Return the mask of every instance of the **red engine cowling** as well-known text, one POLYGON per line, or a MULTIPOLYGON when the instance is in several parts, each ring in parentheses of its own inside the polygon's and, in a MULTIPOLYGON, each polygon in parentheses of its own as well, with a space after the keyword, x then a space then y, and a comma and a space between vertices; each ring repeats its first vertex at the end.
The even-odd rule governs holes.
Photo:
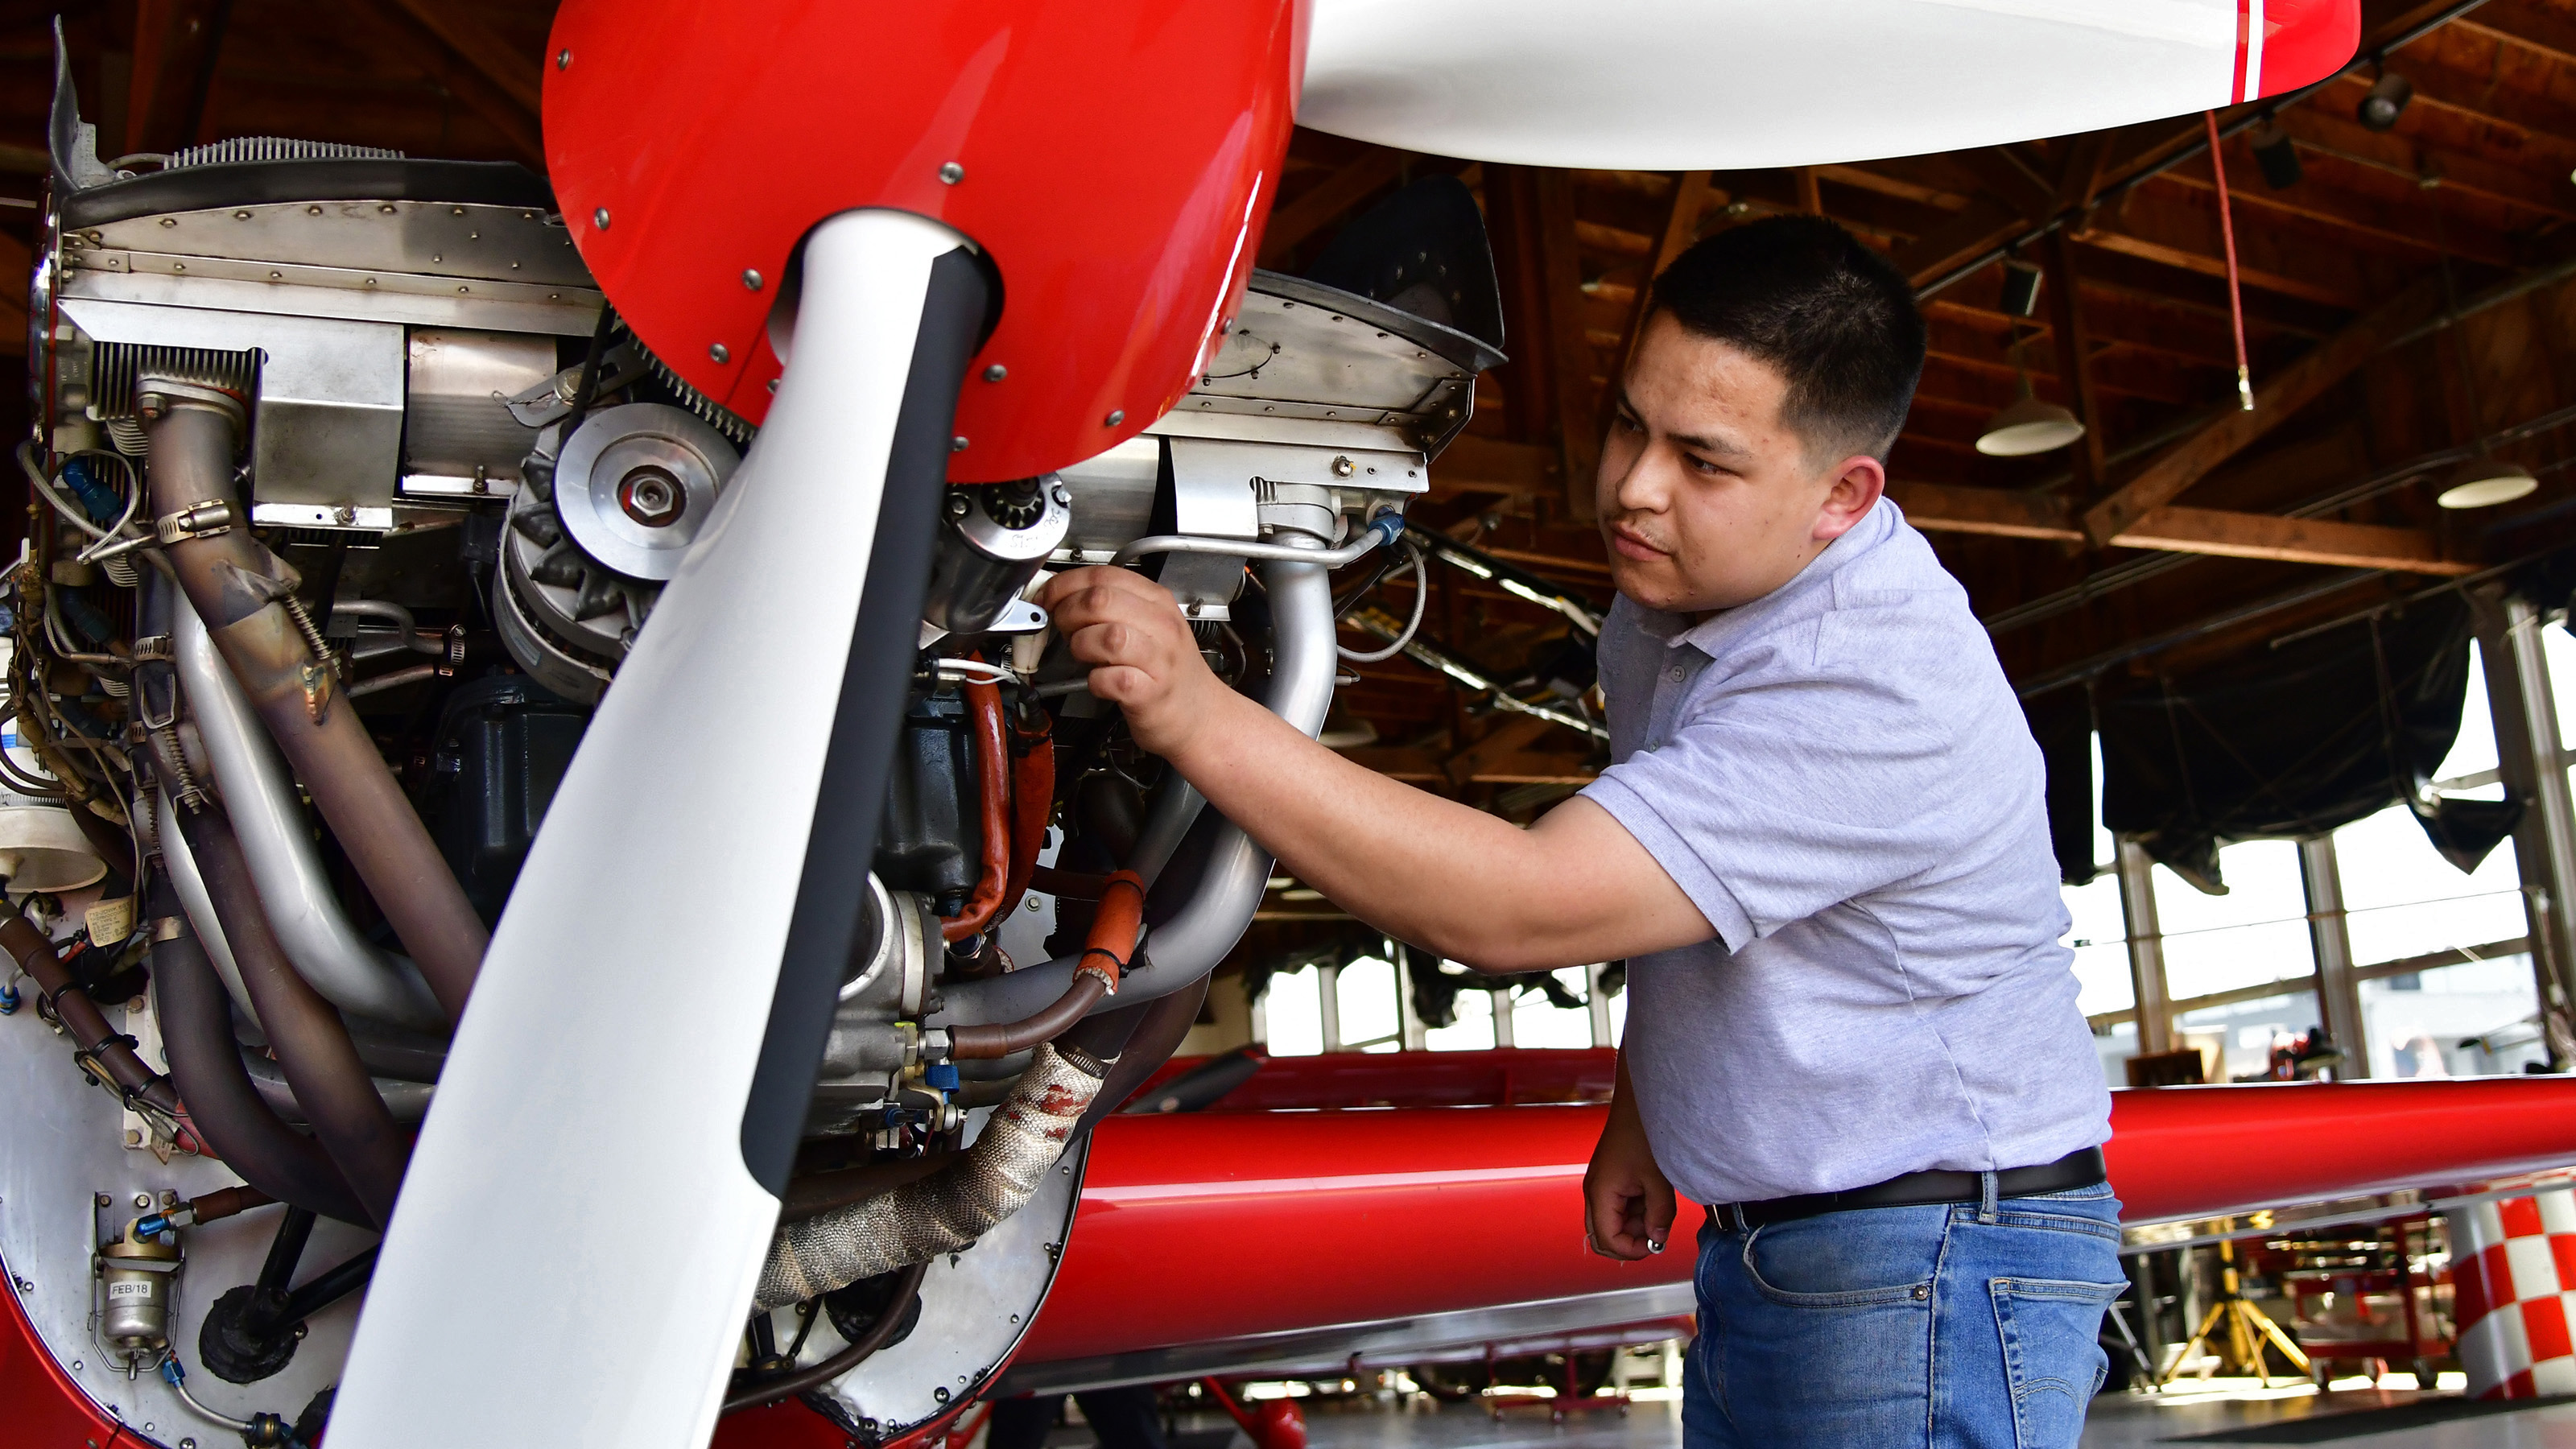
POLYGON ((989 0, 976 4, 837 5, 805 1, 571 0, 556 14, 543 98, 547 158, 561 210, 582 256, 636 334, 695 389, 757 423, 781 366, 765 327, 800 238, 825 216, 879 206, 936 218, 971 238, 996 267, 1004 303, 959 399, 951 477, 965 483, 1026 477, 1091 456, 1139 431, 1185 393, 1243 293, 1273 197, 1302 71, 1304 7, 1295 0, 989 0))

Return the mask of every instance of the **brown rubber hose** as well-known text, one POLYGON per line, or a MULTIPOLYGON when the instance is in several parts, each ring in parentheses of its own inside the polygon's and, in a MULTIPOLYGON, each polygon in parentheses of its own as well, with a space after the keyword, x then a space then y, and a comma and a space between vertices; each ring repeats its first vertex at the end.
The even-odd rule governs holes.
POLYGON ((1051 1040, 1083 1019, 1097 1001, 1112 993, 1136 945, 1143 924, 1144 886, 1136 873, 1121 870, 1106 878, 1102 899, 1089 931, 1078 972, 1071 986, 1052 1004, 1016 1022, 951 1028, 952 1060, 985 1060, 1001 1058, 1051 1040))
MULTIPOLYGON (((181 588, 374 899, 452 1021, 460 1017, 488 942, 488 933, 363 724, 291 612, 293 572, 251 536, 243 517, 221 531, 187 535, 165 547, 181 588)), ((147 376, 137 394, 149 422, 148 490, 155 515, 175 525, 201 506, 232 502, 231 468, 239 416, 215 403, 157 392, 147 376)))
POLYGON ((83 1055, 94 1061, 122 1093, 183 1121, 189 1115, 171 1082, 142 1061, 127 1037, 111 1029, 101 1009, 75 984, 49 941, 18 913, 0 914, 0 947, 34 980, 83 1055))
POLYGON ((1013 868, 1011 801, 1011 763, 998 684, 979 679, 963 684, 971 721, 978 781, 982 871, 976 886, 957 916, 942 924, 943 939, 953 943, 981 934, 990 925, 1003 903, 1013 868))
POLYGON ((995 918, 1005 919, 1018 908, 1035 870, 1053 812, 1056 775, 1054 745, 1046 717, 1040 712, 1038 729, 1019 735, 1025 751, 1014 760, 1011 782, 1012 846, 1010 875, 995 918))

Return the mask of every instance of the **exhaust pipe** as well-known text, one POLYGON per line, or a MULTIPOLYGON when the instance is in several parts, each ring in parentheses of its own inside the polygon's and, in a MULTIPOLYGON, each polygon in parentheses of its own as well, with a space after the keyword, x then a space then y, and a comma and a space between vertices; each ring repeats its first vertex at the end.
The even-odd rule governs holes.
MULTIPOLYGON (((450 1021, 461 1016, 488 941, 486 930, 351 706, 293 596, 294 572, 251 537, 230 496, 230 470, 242 419, 239 400, 204 386, 148 376, 138 381, 136 404, 149 426, 148 487, 164 548, 189 602, 417 965, 450 1021)), ((201 868, 214 875, 200 840, 191 837, 201 868)))
POLYGON ((358 1015, 423 1031, 443 1032, 449 1017, 411 959, 378 948, 357 933, 332 889, 303 819, 286 765, 218 652, 204 621, 185 599, 172 609, 171 632, 178 673, 224 803, 273 931, 301 975, 335 1005, 358 1015))

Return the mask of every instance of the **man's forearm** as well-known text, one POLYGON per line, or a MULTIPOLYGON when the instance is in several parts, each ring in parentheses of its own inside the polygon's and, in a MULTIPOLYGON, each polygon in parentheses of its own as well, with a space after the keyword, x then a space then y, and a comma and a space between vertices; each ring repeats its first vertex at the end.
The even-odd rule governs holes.
POLYGON ((1274 854, 1289 873, 1379 929, 1463 962, 1497 971, 1576 964, 1620 955, 1579 905, 1579 896, 1522 829, 1493 816, 1366 770, 1305 737, 1246 697, 1227 694, 1175 764, 1212 803, 1274 854))

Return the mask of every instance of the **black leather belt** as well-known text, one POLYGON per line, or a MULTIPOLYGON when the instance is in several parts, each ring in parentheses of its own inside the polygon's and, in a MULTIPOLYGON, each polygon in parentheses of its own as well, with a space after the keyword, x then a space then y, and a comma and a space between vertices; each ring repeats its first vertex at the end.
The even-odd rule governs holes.
MULTIPOLYGON (((1712 1205, 1706 1210, 1711 1221, 1727 1231, 1744 1231, 1769 1224, 1855 1209, 1980 1203, 1983 1197, 1982 1174, 1964 1171, 1930 1170, 1905 1174, 1878 1184, 1839 1192, 1798 1195, 1758 1202, 1712 1205)), ((2100 1147, 2087 1147, 2048 1164, 1996 1172, 1996 1197, 2014 1198, 2070 1191, 2106 1182, 2107 1175, 2100 1147)))

